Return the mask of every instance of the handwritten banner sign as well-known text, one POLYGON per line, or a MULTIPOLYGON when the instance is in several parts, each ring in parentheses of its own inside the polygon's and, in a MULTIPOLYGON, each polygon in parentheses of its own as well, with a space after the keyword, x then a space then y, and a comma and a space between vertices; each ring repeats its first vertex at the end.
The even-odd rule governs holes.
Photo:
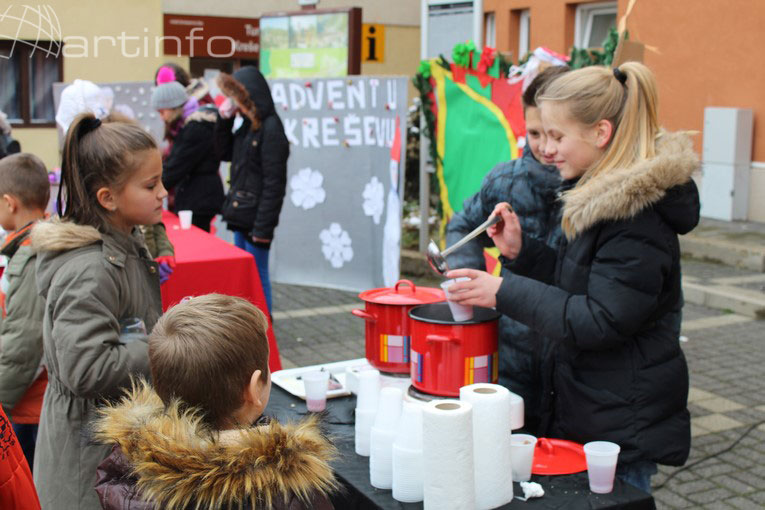
POLYGON ((271 252, 271 278, 278 282, 329 287, 356 291, 394 284, 399 275, 401 216, 401 195, 403 188, 405 144, 401 143, 401 135, 406 133, 407 81, 405 77, 354 76, 340 79, 270 80, 272 95, 290 143, 287 192, 271 252))

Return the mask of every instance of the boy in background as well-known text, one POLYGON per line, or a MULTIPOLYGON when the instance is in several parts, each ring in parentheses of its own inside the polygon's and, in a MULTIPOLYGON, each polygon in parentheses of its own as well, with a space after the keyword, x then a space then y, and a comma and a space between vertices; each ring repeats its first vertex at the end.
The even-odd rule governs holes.
POLYGON ((268 366, 267 319, 261 311, 244 299, 216 294, 192 298, 175 306, 159 319, 149 338, 149 357, 154 390, 145 382, 138 383, 120 403, 102 409, 94 428, 96 440, 116 444, 113 453, 98 467, 96 489, 104 509, 160 508, 165 509, 208 508, 229 509, 332 509, 328 494, 338 486, 328 462, 336 450, 319 430, 315 417, 297 424, 284 425, 263 418, 262 413, 269 400, 271 381, 268 366))
MULTIPOLYGON (((451 246, 486 220, 499 202, 509 202, 521 220, 523 232, 543 241, 552 246, 557 244, 561 236, 558 195, 561 184, 560 174, 552 161, 542 153, 546 137, 543 130, 540 111, 535 101, 536 94, 555 78, 570 69, 566 66, 552 66, 542 71, 529 85, 522 96, 526 129, 526 144, 521 158, 496 165, 484 179, 480 191, 464 202, 463 210, 452 217, 446 229, 446 245, 451 246)), ((542 386, 540 367, 545 355, 546 343, 525 326, 503 315, 499 324, 499 383, 523 397, 525 406, 525 429, 534 435, 539 422, 540 390, 542 386)), ((465 268, 485 270, 484 248, 495 246, 485 233, 447 257, 450 269, 465 268)))
POLYGON ((0 253, 8 259, 6 267, 0 280, 0 303, 2 307, 2 323, 0 327, 0 403, 9 416, 30 468, 33 466, 34 450, 43 396, 48 379, 46 370, 42 363, 43 347, 42 343, 44 307, 44 299, 38 294, 35 273, 36 256, 30 245, 29 233, 36 222, 44 218, 50 192, 48 175, 44 163, 37 157, 28 153, 19 153, 0 159, 0 225, 9 233, 0 253))

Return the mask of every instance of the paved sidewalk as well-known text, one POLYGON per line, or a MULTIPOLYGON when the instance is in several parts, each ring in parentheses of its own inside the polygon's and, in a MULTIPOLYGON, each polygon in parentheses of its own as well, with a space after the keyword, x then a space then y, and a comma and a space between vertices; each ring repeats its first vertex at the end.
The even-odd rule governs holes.
POLYGON ((765 272, 765 224, 756 222, 734 222, 714 220, 703 217, 699 224, 691 233, 680 237, 681 248, 684 255, 693 257, 698 259, 718 262, 759 272, 765 272))
MULTIPOLYGON (((691 412, 693 441, 690 462, 726 448, 752 425, 765 419, 765 321, 741 314, 688 303, 684 309, 683 348, 689 362, 691 388, 689 408, 691 412)), ((274 284, 274 326, 284 368, 364 357, 364 321, 350 314, 351 308, 364 306, 355 293, 310 287, 274 284)), ((654 493, 658 508, 765 509, 765 425, 759 425, 732 450, 680 473, 654 493)), ((711 287, 724 282, 758 291, 765 281, 744 278, 754 273, 721 265, 684 260, 684 274, 700 285, 711 287)), ((656 488, 677 468, 662 468, 653 481, 656 488)), ((416 284, 435 286, 439 280, 427 275, 413 278, 416 284)))

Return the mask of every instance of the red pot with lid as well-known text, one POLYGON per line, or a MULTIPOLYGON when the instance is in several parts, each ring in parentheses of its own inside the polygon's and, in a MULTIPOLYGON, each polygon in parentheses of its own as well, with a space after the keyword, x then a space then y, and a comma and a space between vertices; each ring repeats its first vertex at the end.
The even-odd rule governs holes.
POLYGON ((476 383, 498 383, 498 321, 500 314, 493 309, 474 306, 472 320, 455 322, 447 303, 434 303, 413 308, 409 314, 412 320, 411 331, 411 371, 412 385, 419 391, 434 395, 458 397, 460 387, 476 383))
POLYGON ((372 366, 384 372, 410 373, 410 353, 411 343, 409 311, 416 306, 445 301, 444 292, 440 289, 418 286, 409 280, 400 280, 391 288, 380 288, 368 290, 359 294, 359 298, 365 301, 365 310, 353 309, 352 314, 365 320, 366 357, 372 366))

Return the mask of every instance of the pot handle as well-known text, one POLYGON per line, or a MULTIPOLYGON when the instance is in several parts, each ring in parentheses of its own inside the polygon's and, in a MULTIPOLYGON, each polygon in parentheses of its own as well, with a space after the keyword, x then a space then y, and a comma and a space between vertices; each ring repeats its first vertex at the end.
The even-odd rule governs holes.
POLYGON ((426 334, 425 340, 429 342, 446 342, 457 341, 457 339, 441 335, 432 334, 428 334, 427 336, 426 334))
POLYGON ((368 321, 372 322, 376 322, 376 317, 363 310, 359 309, 354 309, 350 311, 353 315, 361 318, 368 321))
POLYGON ((397 281, 394 287, 395 292, 398 293, 399 291, 399 286, 403 284, 407 284, 410 288, 410 291, 413 295, 416 291, 416 287, 415 284, 411 281, 407 279, 403 279, 398 281, 397 281))

